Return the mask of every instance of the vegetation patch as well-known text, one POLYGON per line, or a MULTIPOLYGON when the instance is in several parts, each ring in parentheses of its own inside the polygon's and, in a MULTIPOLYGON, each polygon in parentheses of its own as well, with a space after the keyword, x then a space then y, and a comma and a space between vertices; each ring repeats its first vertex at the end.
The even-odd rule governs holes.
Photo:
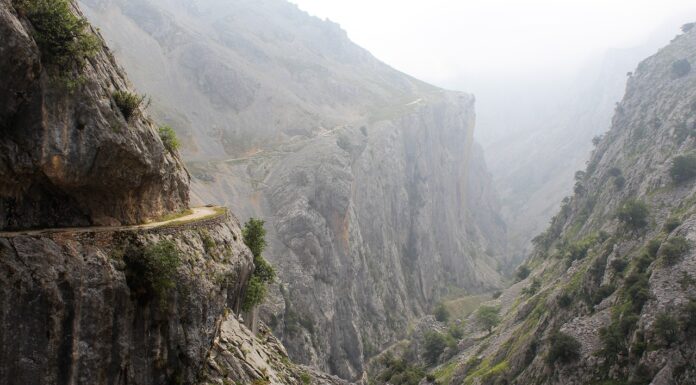
POLYGON ((99 39, 89 31, 88 22, 83 18, 79 17, 72 12, 70 0, 13 0, 13 4, 20 14, 24 14, 33 26, 33 36, 41 52, 41 61, 60 76, 67 76, 77 67, 81 67, 87 58, 91 58, 97 53, 99 46, 99 39))
POLYGON ((124 259, 128 268, 127 273, 128 285, 134 292, 143 294, 147 293, 159 299, 161 308, 165 306, 170 290, 176 286, 177 268, 181 265, 180 253, 173 241, 163 240, 154 244, 148 245, 140 252, 132 252, 124 254, 124 259))
POLYGON ((246 289, 244 298, 242 304, 242 311, 249 311, 264 301, 267 293, 267 285, 271 283, 275 280, 276 274, 275 269, 263 258, 262 253, 267 245, 265 238, 266 232, 264 225, 264 221, 256 218, 251 218, 245 224, 243 230, 243 240, 252 253, 255 267, 254 271, 246 289))
POLYGON ((624 202, 617 212, 617 218, 628 228, 634 231, 642 229, 648 224, 649 210, 647 205, 641 201, 632 199, 624 202))
POLYGON ((683 77, 687 75, 691 72, 691 65, 687 59, 681 59, 672 63, 672 72, 673 78, 678 78, 683 77))
POLYGON ((439 303, 435 308, 434 313, 435 319, 440 322, 446 323, 449 319, 450 318, 450 314, 448 310, 444 304, 443 303, 439 303))
POLYGON ((477 322, 485 329, 490 333, 494 327, 498 325, 500 322, 499 308, 491 306, 481 306, 477 312, 476 317, 477 322))
POLYGON ((696 177, 696 154, 690 154, 677 156, 673 159, 672 164, 670 168, 670 175, 675 183, 678 184, 684 183, 696 177))
POLYGON ((548 354, 545 361, 550 365, 554 365, 556 363, 566 364, 571 363, 580 358, 580 353, 581 345, 575 338, 567 334, 560 332, 556 332, 549 338, 550 345, 548 354))
POLYGON ((160 138, 167 149, 171 152, 177 151, 180 147, 180 142, 173 128, 167 125, 159 127, 158 133, 160 138))
POLYGON ((690 249, 690 245, 689 241, 685 238, 681 236, 673 237, 662 244, 662 246, 659 251, 659 253, 665 263, 670 266, 676 264, 690 249))
POLYGON ((141 106, 146 105, 146 96, 133 93, 126 91, 115 91, 112 95, 114 101, 126 121, 130 121, 132 117, 138 116, 140 113, 141 106))
POLYGON ((663 313, 658 315, 653 325, 653 329, 655 334, 659 339, 658 343, 660 343, 664 346, 667 347, 676 342, 678 338, 679 326, 676 318, 671 315, 666 313, 663 313))
POLYGON ((420 381, 427 375, 422 367, 410 365, 403 358, 395 359, 392 354, 387 354, 381 359, 382 363, 385 367, 384 371, 380 373, 377 379, 380 383, 387 383, 395 385, 418 385, 420 381))

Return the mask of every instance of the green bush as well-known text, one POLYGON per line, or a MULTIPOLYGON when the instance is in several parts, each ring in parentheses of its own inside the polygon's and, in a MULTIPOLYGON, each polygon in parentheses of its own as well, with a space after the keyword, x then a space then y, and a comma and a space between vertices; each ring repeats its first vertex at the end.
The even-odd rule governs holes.
POLYGON ((426 376, 425 371, 419 366, 414 366, 410 365, 402 358, 396 359, 390 354, 386 354, 382 360, 382 363, 386 369, 377 376, 378 383, 387 383, 395 385, 418 385, 422 378, 426 376))
POLYGON ((558 362, 562 364, 568 364, 580 358, 580 354, 581 344, 573 337, 567 334, 560 332, 555 332, 550 338, 550 346, 546 361, 550 366, 558 362))
POLYGON ((672 63, 672 70, 673 78, 678 78, 683 77, 689 74, 691 70, 691 65, 687 59, 681 59, 672 63))
POLYGON ((261 255, 267 244, 265 240, 266 233, 263 220, 251 218, 245 224, 242 232, 244 242, 251 252, 254 258, 255 269, 249 282, 242 304, 242 311, 250 311, 255 306, 263 302, 265 299, 267 291, 267 285, 273 282, 276 276, 276 271, 261 255))
POLYGON ((673 160, 670 169, 670 174, 674 182, 678 184, 683 183, 692 179, 696 176, 696 154, 689 154, 685 155, 676 156, 673 160))
POLYGON ((573 301, 573 297, 567 293, 564 292, 557 298, 557 302, 560 308, 566 308, 571 305, 573 301))
POLYGON ((663 314, 658 315, 653 325, 654 331, 656 335, 664 345, 664 346, 668 346, 677 341, 678 337, 679 326, 677 320, 672 316, 666 313, 661 313, 663 314))
POLYGON ((442 322, 446 322, 448 321, 450 317, 450 313, 449 312, 443 303, 439 303, 435 308, 434 313, 434 315, 437 321, 442 322))
POLYGON ((530 296, 532 296, 538 292, 541 287, 541 282, 539 279, 535 278, 530 285, 522 290, 522 294, 530 296))
POLYGON ((149 292, 159 299, 161 306, 165 306, 169 290, 176 286, 176 279, 177 269, 181 263, 179 251, 174 243, 170 241, 163 240, 154 244, 149 245, 144 248, 141 253, 128 253, 124 258, 128 268, 128 276, 129 286, 137 292, 142 291, 149 292))
POLYGON ((663 226, 663 229, 665 233, 669 234, 681 225, 681 221, 679 218, 675 217, 668 217, 663 226))
POLYGON ((306 385, 310 384, 311 380, 311 377, 309 373, 305 371, 302 371, 300 375, 300 379, 302 383, 302 384, 306 385))
POLYGON ((497 307, 487 306, 484 305, 479 308, 476 315, 476 319, 478 323, 482 326, 490 333, 494 327, 500 323, 499 309, 497 307))
POLYGON ((33 36, 41 52, 43 63, 62 75, 67 75, 77 66, 83 65, 86 59, 95 56, 99 47, 99 40, 89 30, 87 21, 73 13, 71 9, 71 2, 67 0, 14 0, 13 3, 19 12, 25 15, 33 27, 33 36))
POLYGON ((527 278, 531 272, 531 271, 528 266, 524 265, 520 265, 517 270, 516 272, 516 276, 519 281, 523 280, 527 278))
POLYGON ((646 251, 649 256, 653 259, 657 256, 659 250, 662 244, 662 240, 658 238, 649 241, 646 246, 646 251))
POLYGON ((267 285, 257 276, 253 275, 248 282, 242 304, 242 310, 246 312, 250 311, 257 305, 264 301, 267 293, 267 285))
POLYGON ((158 133, 159 131, 159 136, 163 143, 166 148, 171 152, 178 150, 180 146, 180 142, 175 132, 170 126, 164 125, 159 128, 158 133))
POLYGON ((464 331, 463 326, 455 323, 452 323, 448 328, 448 333, 452 338, 453 339, 458 341, 459 340, 464 337, 464 331))
POLYGON ((624 177, 620 175, 614 178, 614 184, 617 190, 622 190, 625 185, 625 177, 624 177))
POLYGON ((560 249, 560 255, 566 259, 570 262, 583 259, 587 256, 588 252, 592 246, 596 243, 597 239, 595 236, 588 236, 576 242, 571 243, 563 245, 560 249))
POLYGON ((133 117, 138 115, 140 107, 142 106, 147 97, 126 91, 115 91, 112 96, 116 105, 121 112, 125 120, 128 121, 133 117))
POLYGON ((649 281, 648 275, 643 273, 633 272, 626 279, 624 283, 624 288, 626 296, 630 299, 633 309, 637 313, 639 313, 645 303, 650 298, 649 281))
POLYGON ((423 358, 431 365, 436 363, 441 355, 444 351, 447 346, 447 339, 443 334, 436 331, 427 331, 424 336, 424 347, 423 358))
POLYGON ((644 202, 636 200, 628 200, 622 204, 617 213, 617 218, 629 228, 633 230, 638 230, 646 226, 648 222, 649 211, 648 207, 644 202))
POLYGON ((620 273, 624 271, 628 264, 629 263, 625 260, 620 258, 616 258, 610 263, 610 267, 617 273, 620 273))
POLYGON ((690 245, 687 239, 681 236, 676 236, 678 237, 673 237, 664 242, 660 250, 660 255, 667 265, 673 265, 679 261, 682 257, 685 254, 689 251, 690 245))

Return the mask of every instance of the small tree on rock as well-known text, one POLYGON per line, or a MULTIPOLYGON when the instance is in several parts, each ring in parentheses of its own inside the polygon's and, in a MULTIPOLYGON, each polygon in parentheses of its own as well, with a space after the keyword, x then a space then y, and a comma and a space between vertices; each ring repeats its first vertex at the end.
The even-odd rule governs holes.
POLYGON ((489 306, 481 306, 477 312, 476 318, 478 323, 486 329, 489 333, 493 331, 491 330, 500 323, 499 309, 497 307, 489 306))

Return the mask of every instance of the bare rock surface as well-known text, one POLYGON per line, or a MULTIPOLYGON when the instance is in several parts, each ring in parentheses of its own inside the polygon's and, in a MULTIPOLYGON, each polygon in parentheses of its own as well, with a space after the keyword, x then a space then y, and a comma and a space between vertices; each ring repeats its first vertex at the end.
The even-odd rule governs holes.
POLYGON ((203 227, 162 228, 145 230, 89 233, 55 233, 48 236, 23 236, 0 239, 0 377, 6 385, 57 384, 151 384, 192 383, 200 373, 227 309, 239 311, 240 302, 253 267, 252 256, 241 240, 241 230, 236 219, 226 217, 216 223, 208 223, 203 227), (142 258, 143 249, 162 241, 174 244, 182 262, 176 270, 173 287, 161 296, 142 289, 142 283, 135 280, 133 258, 142 258))
POLYGON ((126 122, 111 96, 114 92, 129 89, 128 81, 117 65, 111 53, 101 42, 96 55, 88 59, 82 68, 75 68, 70 73, 79 83, 73 90, 49 74, 33 36, 33 27, 27 19, 19 15, 10 0, 1 0, 0 5, 0 117, 0 229, 126 224, 132 224, 186 208, 189 200, 188 191, 189 177, 177 154, 167 151, 158 136, 156 126, 140 113, 126 122))
POLYGON ((336 24, 309 16, 294 5, 282 0, 243 1, 115 0, 83 0, 84 11, 101 30, 139 87, 153 97, 153 112, 176 129, 183 141, 183 152, 192 174, 192 194, 197 201, 227 205, 242 218, 257 217, 267 219, 269 243, 267 256, 278 268, 281 283, 259 315, 285 344, 291 358, 351 380, 361 377, 365 360, 402 337, 409 321, 430 311, 430 307, 455 287, 475 293, 498 286, 505 229, 481 150, 473 141, 475 119, 473 95, 441 90, 392 69, 352 42, 336 24))

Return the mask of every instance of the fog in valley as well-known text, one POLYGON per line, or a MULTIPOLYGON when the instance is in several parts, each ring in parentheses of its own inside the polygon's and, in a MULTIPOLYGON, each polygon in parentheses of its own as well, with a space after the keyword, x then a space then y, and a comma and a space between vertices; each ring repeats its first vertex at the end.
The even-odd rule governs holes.
POLYGON ((400 1, 383 0, 0 0, 0 385, 696 385, 696 3, 685 0, 465 0, 400 1))

